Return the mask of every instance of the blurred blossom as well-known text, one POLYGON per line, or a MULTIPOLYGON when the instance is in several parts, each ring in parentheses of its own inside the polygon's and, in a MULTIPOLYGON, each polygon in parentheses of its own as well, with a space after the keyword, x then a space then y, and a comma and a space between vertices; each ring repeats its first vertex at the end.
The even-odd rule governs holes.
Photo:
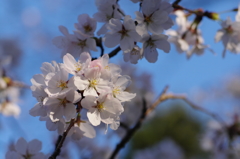
POLYGON ((169 139, 165 139, 158 144, 153 147, 142 150, 137 151, 134 157, 134 159, 155 159, 159 158, 168 159, 185 159, 184 154, 182 150, 173 140, 169 139))
POLYGON ((227 84, 227 89, 235 98, 240 99, 240 76, 238 75, 239 76, 235 76, 231 78, 230 79, 227 84))
POLYGON ((2 67, 6 65, 9 67, 14 67, 18 65, 20 60, 21 54, 22 56, 22 51, 16 40, 8 39, 0 39, 0 67, 2 67))
POLYGON ((40 11, 37 8, 33 7, 28 7, 30 8, 26 8, 22 13, 21 17, 23 24, 27 27, 34 27, 38 25, 39 23, 40 25, 41 19, 41 15, 40 11))
POLYGON ((216 121, 210 121, 207 126, 207 129, 201 140, 201 146, 203 150, 208 151, 211 153, 212 159, 226 159, 230 158, 237 159, 239 158, 240 148, 239 143, 240 145, 240 139, 239 135, 240 131, 240 115, 239 111, 234 110, 236 111, 233 111, 229 120, 230 121, 225 124, 227 125, 222 125, 222 124, 216 121))

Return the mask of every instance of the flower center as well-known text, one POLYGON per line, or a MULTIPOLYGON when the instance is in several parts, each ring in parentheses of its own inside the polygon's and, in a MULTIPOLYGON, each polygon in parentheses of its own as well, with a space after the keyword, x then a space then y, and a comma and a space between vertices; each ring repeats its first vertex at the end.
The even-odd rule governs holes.
POLYGON ((66 107, 66 104, 70 102, 66 99, 66 97, 62 99, 60 98, 58 98, 60 106, 66 107))
POLYGON ((84 26, 85 32, 91 32, 92 31, 92 27, 90 25, 86 25, 84 26))
POLYGON ((139 51, 137 49, 133 48, 130 54, 133 55, 138 55, 139 53, 139 51))
POLYGON ((125 29, 124 25, 122 25, 122 31, 121 29, 118 33, 122 34, 121 35, 121 39, 125 38, 124 37, 124 36, 128 36, 127 32, 128 34, 128 30, 125 29))
POLYGON ((108 66, 106 66, 103 68, 109 70, 111 68, 108 66))
POLYGON ((90 80, 90 85, 88 86, 95 88, 95 87, 98 83, 98 82, 95 78, 94 80, 90 80))
POLYGON ((80 41, 76 44, 81 47, 82 47, 82 48, 86 46, 86 40, 78 40, 80 41))
POLYGON ((144 22, 146 22, 148 24, 152 22, 151 18, 151 14, 150 16, 143 16, 145 17, 144 22))
POLYGON ((62 89, 62 90, 66 88, 68 88, 67 85, 67 83, 63 81, 60 81, 57 86, 57 87, 62 89))
POLYGON ((120 91, 119 87, 117 87, 113 89, 113 96, 116 97, 116 95, 120 94, 121 89, 120 91))
POLYGON ((98 110, 99 111, 103 110, 104 108, 104 107, 103 103, 99 103, 96 107, 98 110))
POLYGON ((78 72, 81 71, 81 64, 79 63, 75 63, 74 66, 76 71, 74 72, 78 72))
POLYGON ((232 25, 229 26, 226 28, 225 29, 228 34, 232 34, 234 32, 232 27, 230 26, 232 25))

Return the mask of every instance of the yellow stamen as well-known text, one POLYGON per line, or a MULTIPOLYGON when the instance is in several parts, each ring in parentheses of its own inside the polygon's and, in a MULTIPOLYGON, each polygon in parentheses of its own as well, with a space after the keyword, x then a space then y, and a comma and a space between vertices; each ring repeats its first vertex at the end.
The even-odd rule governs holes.
POLYGON ((81 64, 79 63, 75 63, 77 64, 74 64, 76 71, 77 72, 81 71, 81 64))
POLYGON ((98 111, 100 111, 104 109, 104 107, 103 103, 99 103, 96 107, 97 107, 98 111))
POLYGON ((109 70, 111 68, 109 66, 105 66, 104 68, 109 70))
POLYGON ((95 78, 94 80, 90 80, 90 85, 88 86, 95 88, 95 87, 98 83, 98 82, 95 78))
POLYGON ((67 85, 67 83, 63 81, 60 81, 57 86, 58 87, 62 89, 62 90, 66 88, 68 88, 67 85))
POLYGON ((121 89, 120 91, 119 87, 117 87, 113 89, 113 96, 116 97, 116 95, 120 94, 121 89))

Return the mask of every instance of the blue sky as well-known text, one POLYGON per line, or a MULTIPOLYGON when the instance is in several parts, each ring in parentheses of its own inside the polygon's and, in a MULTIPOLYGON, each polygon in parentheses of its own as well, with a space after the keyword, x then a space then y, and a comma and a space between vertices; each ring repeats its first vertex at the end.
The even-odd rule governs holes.
MULTIPOLYGON (((74 23, 76 23, 78 15, 84 13, 88 13, 91 17, 96 11, 93 0, 66 1, 62 0, 55 1, 53 0, 43 0, 39 1, 29 0, 22 1, 16 0, 1 0, 0 5, 0 19, 1 23, 0 30, 0 39, 16 39, 23 50, 23 56, 17 71, 19 79, 25 83, 31 85, 30 80, 34 74, 40 73, 40 67, 43 62, 57 61, 62 62, 60 55, 61 51, 54 46, 51 41, 55 36, 61 35, 58 29, 59 24, 65 26, 71 31, 74 30, 74 23), (30 24, 28 15, 34 23, 30 24)), ((214 37, 217 31, 220 27, 219 23, 205 19, 200 26, 206 44, 210 45, 212 49, 217 53, 214 56, 211 52, 207 51, 201 56, 193 56, 189 61, 184 54, 178 54, 173 45, 169 54, 159 51, 158 61, 153 64, 148 63, 145 59, 141 60, 136 66, 139 73, 144 72, 149 72, 153 77, 153 82, 154 90, 158 95, 165 85, 170 85, 170 92, 181 93, 185 93, 191 98, 193 89, 199 88, 204 89, 221 82, 221 80, 230 75, 239 72, 240 61, 239 56, 228 52, 224 60, 221 55, 223 48, 222 43, 214 43, 214 37)), ((36 101, 32 96, 30 90, 26 90, 19 103, 22 110, 20 117, 16 120, 10 117, 0 116, 0 120, 4 127, 0 131, 0 158, 2 158, 6 151, 6 144, 11 141, 15 141, 20 137, 25 137, 27 141, 37 138, 43 142, 43 151, 48 152, 51 136, 57 132, 51 133, 45 128, 45 123, 41 122, 36 118, 32 117, 28 114, 29 109, 35 105, 36 101), (18 121, 20 127, 16 126, 18 121)), ((211 11, 222 11, 238 7, 238 0, 224 1, 210 1, 200 4, 196 1, 183 0, 182 5, 192 9, 201 8, 211 11)), ((128 0, 119 0, 124 11, 134 17, 134 11, 138 11, 138 5, 132 3, 128 0)), ((123 62, 122 53, 110 60, 114 63, 123 62)), ((220 15, 223 20, 228 16, 234 19, 236 13, 228 13, 220 15)), ((107 54, 111 49, 106 49, 107 54)), ((92 55, 98 56, 98 52, 92 55)))

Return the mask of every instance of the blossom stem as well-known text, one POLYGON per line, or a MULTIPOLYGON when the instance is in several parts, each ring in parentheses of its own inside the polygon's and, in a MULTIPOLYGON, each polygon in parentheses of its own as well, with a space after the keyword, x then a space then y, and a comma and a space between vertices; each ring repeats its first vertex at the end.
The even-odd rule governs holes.
POLYGON ((50 159, 56 159, 56 157, 60 154, 61 150, 61 146, 62 147, 66 137, 71 128, 74 126, 75 120, 76 119, 71 119, 70 123, 67 129, 63 134, 60 140, 59 142, 58 140, 58 145, 57 145, 55 150, 53 154, 48 158, 50 159))
POLYGON ((220 14, 232 12, 237 12, 238 10, 238 8, 234 8, 234 9, 222 11, 217 13, 220 14))

